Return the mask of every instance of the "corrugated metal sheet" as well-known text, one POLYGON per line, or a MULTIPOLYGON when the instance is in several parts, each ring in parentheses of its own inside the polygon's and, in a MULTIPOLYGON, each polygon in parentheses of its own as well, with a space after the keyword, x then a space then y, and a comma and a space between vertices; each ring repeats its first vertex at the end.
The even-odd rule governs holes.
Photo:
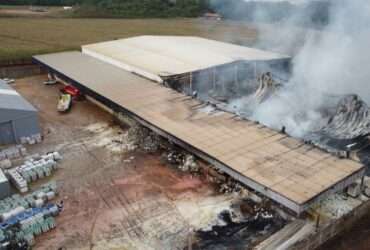
POLYGON ((364 166, 356 161, 337 158, 301 141, 249 121, 241 120, 236 120, 232 114, 220 112, 216 115, 210 115, 193 108, 200 105, 199 101, 187 97, 175 91, 132 74, 109 64, 77 52, 67 52, 33 57, 40 63, 47 66, 51 70, 87 91, 94 97, 115 109, 119 108, 144 122, 153 128, 166 134, 197 152, 200 157, 205 156, 214 163, 225 167, 227 173, 270 198, 294 210, 299 212, 326 195, 342 189, 364 173, 364 166))
POLYGON ((241 60, 246 61, 266 61, 291 58, 289 56, 227 43, 196 37, 168 36, 140 36, 131 38, 118 40, 82 46, 82 52, 122 68, 128 71, 137 73, 154 80, 159 81, 158 76, 165 76, 181 74, 200 70, 241 60))

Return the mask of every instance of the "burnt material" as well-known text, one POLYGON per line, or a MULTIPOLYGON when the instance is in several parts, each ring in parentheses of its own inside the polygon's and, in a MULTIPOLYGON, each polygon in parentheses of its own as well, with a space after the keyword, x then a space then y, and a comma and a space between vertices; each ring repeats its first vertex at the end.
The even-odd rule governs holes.
POLYGON ((326 125, 319 130, 307 136, 308 141, 309 141, 316 145, 329 151, 349 151, 358 150, 368 145, 369 141, 367 137, 370 133, 370 111, 368 105, 356 95, 347 95, 340 100, 335 113, 331 116, 326 125))
POLYGON ((242 218, 235 219, 236 216, 233 211, 226 210, 219 214, 219 219, 223 222, 222 225, 215 225, 209 230, 200 230, 196 232, 196 236, 197 242, 193 245, 193 249, 210 249, 214 250, 221 249, 246 249, 251 248, 255 239, 261 237, 267 237, 275 232, 284 226, 286 222, 271 210, 261 204, 257 204, 249 200, 245 200, 239 205, 242 214, 242 218), (246 206, 249 209, 245 209, 246 206))

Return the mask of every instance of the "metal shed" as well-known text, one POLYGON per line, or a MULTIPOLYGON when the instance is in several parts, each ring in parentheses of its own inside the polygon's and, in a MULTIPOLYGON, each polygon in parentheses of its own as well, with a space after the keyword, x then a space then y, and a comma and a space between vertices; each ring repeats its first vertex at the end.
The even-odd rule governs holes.
POLYGON ((9 182, 4 173, 2 169, 0 169, 0 199, 3 199, 7 197, 11 194, 11 188, 9 182))
POLYGON ((3 81, 0 80, 0 144, 7 144, 20 143, 22 137, 27 137, 34 136, 40 134, 40 130, 38 118, 38 111, 26 100, 17 92, 7 84, 3 81))

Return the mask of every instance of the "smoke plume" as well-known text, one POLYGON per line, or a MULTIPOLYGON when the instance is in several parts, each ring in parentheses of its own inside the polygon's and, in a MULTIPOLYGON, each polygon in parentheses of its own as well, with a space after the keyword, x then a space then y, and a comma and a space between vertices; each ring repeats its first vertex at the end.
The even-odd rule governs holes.
MULTIPOLYGON (((304 137, 306 133, 320 127, 325 118, 325 110, 329 110, 334 107, 338 101, 337 97, 349 94, 358 94, 365 102, 370 103, 370 13, 370 1, 366 0, 338 0, 329 2, 328 23, 318 28, 313 25, 309 28, 302 28, 303 20, 307 20, 304 12, 289 14, 289 17, 274 24, 262 24, 270 28, 261 28, 258 41, 257 47, 285 53, 293 53, 292 75, 289 81, 273 96, 266 101, 254 107, 250 117, 270 127, 278 129, 285 127, 287 132, 293 136, 304 137), (302 44, 297 48, 296 43, 302 44)), ((245 98, 232 101, 232 106, 242 110, 247 108, 248 102, 245 98)), ((271 10, 265 14, 261 8, 257 8, 256 16, 265 16, 271 14, 271 10)), ((220 7, 220 1, 217 1, 216 9, 220 7)))

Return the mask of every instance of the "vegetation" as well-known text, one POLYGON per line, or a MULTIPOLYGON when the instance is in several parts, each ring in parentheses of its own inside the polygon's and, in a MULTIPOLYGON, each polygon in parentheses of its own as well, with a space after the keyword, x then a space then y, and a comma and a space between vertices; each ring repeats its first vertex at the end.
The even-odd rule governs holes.
POLYGON ((0 4, 9 5, 36 5, 55 6, 76 5, 80 6, 74 11, 74 16, 83 17, 113 17, 136 18, 163 17, 195 17, 201 15, 208 7, 208 0, 139 0, 141 1, 135 0, 0 0, 0 4))
POLYGON ((273 22, 287 20, 293 21, 297 24, 305 26, 309 26, 326 25, 329 21, 330 12, 329 11, 331 4, 331 0, 323 0, 309 1, 305 4, 299 5, 293 4, 288 1, 259 1, 229 0, 228 1, 222 0, 212 0, 212 7, 222 14, 226 19, 266 22, 273 22))
POLYGON ((0 0, 0 5, 27 5, 46 6, 68 6, 72 5, 81 4, 83 0, 0 0))
POLYGON ((182 35, 201 36, 213 39, 220 40, 242 44, 254 44, 256 37, 256 30, 245 24, 224 22, 220 23, 209 22, 199 19, 111 19, 47 18, 1 18, 0 23, 0 62, 3 61, 19 59, 29 59, 32 55, 46 53, 68 50, 79 50, 81 45, 127 37, 142 35, 182 35), (233 34, 238 34, 235 41, 231 36, 224 36, 228 33, 233 34))

